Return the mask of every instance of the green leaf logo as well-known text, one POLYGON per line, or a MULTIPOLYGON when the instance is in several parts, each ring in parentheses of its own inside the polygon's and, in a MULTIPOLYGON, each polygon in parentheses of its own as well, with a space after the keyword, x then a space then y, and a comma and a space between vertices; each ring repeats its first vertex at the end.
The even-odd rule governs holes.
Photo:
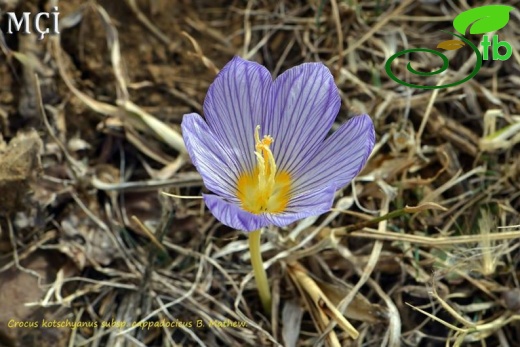
POLYGON ((459 32, 464 35, 468 27, 470 27, 470 34, 482 34, 501 29, 507 24, 510 18, 509 13, 514 7, 503 5, 488 5, 465 11, 458 15, 453 22, 454 28, 459 32))

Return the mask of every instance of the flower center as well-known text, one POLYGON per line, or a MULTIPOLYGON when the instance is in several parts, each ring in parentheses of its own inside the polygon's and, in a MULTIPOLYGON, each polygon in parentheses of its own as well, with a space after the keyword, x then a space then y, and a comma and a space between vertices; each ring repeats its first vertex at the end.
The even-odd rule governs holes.
POLYGON ((270 149, 270 145, 274 140, 271 136, 265 135, 261 140, 259 135, 260 125, 255 128, 255 155, 257 160, 257 164, 253 171, 242 173, 239 177, 237 184, 237 196, 241 203, 241 207, 245 210, 254 214, 267 213, 279 213, 284 211, 288 203, 290 197, 291 179, 289 173, 277 170, 276 164, 273 154, 270 149))

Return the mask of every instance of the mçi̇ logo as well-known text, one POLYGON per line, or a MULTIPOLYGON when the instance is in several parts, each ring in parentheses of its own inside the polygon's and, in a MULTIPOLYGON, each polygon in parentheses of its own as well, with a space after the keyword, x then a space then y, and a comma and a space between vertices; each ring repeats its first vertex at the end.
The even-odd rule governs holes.
POLYGON ((59 17, 58 7, 53 7, 50 13, 48 12, 40 12, 33 15, 29 12, 23 12, 20 21, 16 16, 16 12, 6 12, 7 18, 7 34, 12 34, 16 31, 25 34, 31 34, 31 15, 32 17, 32 25, 33 31, 39 34, 39 39, 42 40, 46 34, 59 34, 58 15, 59 17))

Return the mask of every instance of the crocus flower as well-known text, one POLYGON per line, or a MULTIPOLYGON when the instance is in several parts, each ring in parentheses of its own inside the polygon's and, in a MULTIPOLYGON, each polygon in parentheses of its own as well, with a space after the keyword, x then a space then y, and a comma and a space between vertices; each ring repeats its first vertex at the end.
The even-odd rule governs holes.
POLYGON ((187 150, 205 185, 214 194, 203 194, 204 201, 211 212, 224 225, 243 231, 252 231, 272 224, 281 227, 303 218, 328 212, 332 206, 335 192, 350 182, 361 170, 374 146, 375 136, 373 124, 368 115, 355 116, 328 137, 328 133, 339 110, 341 101, 333 77, 328 69, 322 63, 306 63, 290 69, 273 80, 268 70, 262 65, 235 57, 223 68, 209 88, 203 107, 205 119, 194 113, 185 115, 182 122, 182 131, 187 150))

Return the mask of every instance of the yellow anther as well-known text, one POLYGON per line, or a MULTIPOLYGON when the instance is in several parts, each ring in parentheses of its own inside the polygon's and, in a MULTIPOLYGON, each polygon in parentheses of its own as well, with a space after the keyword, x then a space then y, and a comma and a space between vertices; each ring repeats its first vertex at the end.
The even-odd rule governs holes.
POLYGON ((255 129, 255 147, 257 151, 268 148, 270 145, 274 140, 270 135, 264 135, 264 136, 261 141, 260 138, 259 134, 260 130, 260 127, 258 124, 255 129))
POLYGON ((272 153, 269 147, 274 140, 271 136, 265 135, 260 141, 260 126, 258 125, 255 130, 256 149, 255 154, 257 158, 258 168, 259 166, 258 180, 260 191, 264 192, 265 198, 268 199, 271 194, 275 184, 276 164, 272 153))
POLYGON ((241 200, 243 209, 256 214, 265 212, 269 212, 273 213, 282 212, 288 202, 291 183, 290 175, 285 172, 277 172, 277 168, 274 156, 269 146, 275 141, 270 135, 266 135, 260 140, 260 126, 256 126, 254 135, 255 141, 255 155, 257 160, 257 164, 253 172, 249 172, 241 174, 237 183, 237 197, 241 200))
POLYGON ((263 147, 267 147, 275 140, 269 135, 264 135, 264 137, 258 146, 259 145, 263 147))

